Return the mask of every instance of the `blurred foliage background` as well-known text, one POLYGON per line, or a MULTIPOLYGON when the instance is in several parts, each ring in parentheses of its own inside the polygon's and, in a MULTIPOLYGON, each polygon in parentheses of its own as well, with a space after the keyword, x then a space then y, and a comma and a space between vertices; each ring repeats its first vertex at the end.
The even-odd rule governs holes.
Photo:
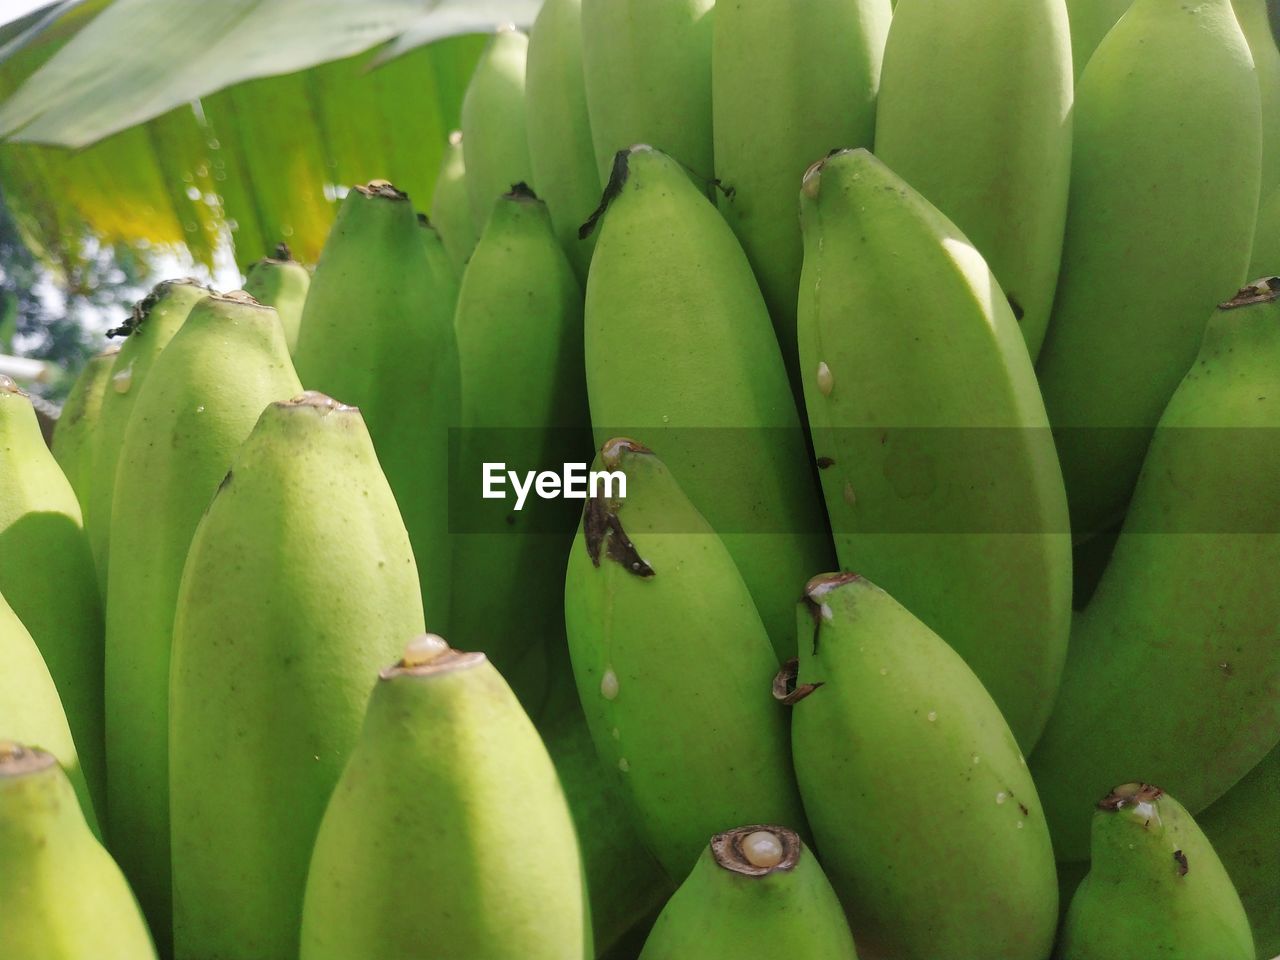
POLYGON ((156 280, 189 273, 225 286, 283 239, 300 261, 315 262, 339 200, 352 183, 389 179, 426 209, 449 132, 457 126, 466 83, 490 30, 502 22, 530 23, 537 0, 263 0, 74 0, 48 5, 0 28, 0 312, 0 352, 50 361, 47 379, 29 384, 34 391, 56 401, 87 356, 103 346, 103 335, 156 280))

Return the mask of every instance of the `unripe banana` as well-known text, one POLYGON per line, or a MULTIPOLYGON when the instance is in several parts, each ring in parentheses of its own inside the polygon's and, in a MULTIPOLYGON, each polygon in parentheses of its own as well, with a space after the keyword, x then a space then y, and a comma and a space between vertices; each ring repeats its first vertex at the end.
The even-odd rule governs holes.
POLYGON ((1254 277, 1273 275, 1280 267, 1280 186, 1277 186, 1263 201, 1260 207, 1249 275, 1254 277))
POLYGON ((285 332, 286 342, 291 352, 295 349, 304 305, 310 283, 310 274, 304 266, 293 259, 288 245, 282 242, 277 247, 272 257, 262 259, 253 264, 248 271, 243 289, 260 303, 275 309, 285 332))
MULTIPOLYGON (((597 960, 637 960, 647 938, 657 918, 658 912, 656 909, 651 915, 645 917, 630 930, 608 951, 597 956, 597 960)), ((661 902, 665 904, 665 896, 661 902)))
POLYGON ((1087 875, 1089 870, 1089 864, 1087 860, 1082 862, 1057 862, 1057 868, 1059 899, 1059 929, 1076 891, 1087 875))
POLYGON ((1227 871, 1248 915, 1257 957, 1261 960, 1280 954, 1280 833, 1275 826, 1280 823, 1280 746, 1276 746, 1243 780, 1196 818, 1227 871))
POLYGON ((804 827, 804 818, 788 758, 786 715, 769 697, 768 685, 779 664, 750 595, 722 542, 678 486, 675 477, 653 453, 632 441, 617 438, 604 444, 596 467, 625 476, 625 498, 600 488, 587 502, 580 533, 571 552, 565 587, 565 614, 574 673, 589 728, 602 762, 616 769, 636 812, 642 835, 673 881, 680 882, 693 867, 709 835, 733 823, 762 821, 804 827))
POLYGON ((1056 854, 1063 860, 1084 859, 1088 853, 1088 810, 1108 786, 1137 771, 1177 794, 1188 810, 1198 813, 1247 773, 1280 739, 1280 647, 1275 641, 1280 605, 1270 570, 1280 567, 1280 504, 1274 495, 1273 480, 1280 470, 1280 278, 1247 289, 1213 315, 1196 362, 1172 398, 1157 429, 1117 544, 1092 600, 1074 624, 1061 690, 1043 737, 1030 760, 1053 829, 1056 854), (1135 704, 1160 704, 1160 736, 1134 736, 1132 712, 1135 704))
POLYGON ((1078 80, 1098 46, 1123 15, 1133 4, 1134 0, 1066 0, 1070 24, 1070 35, 1074 75, 1078 80))
POLYGON ((454 131, 450 135, 430 205, 430 219, 439 231, 456 273, 460 276, 478 240, 479 231, 472 218, 467 184, 462 131, 454 131))
POLYGON ((1257 76, 1229 0, 1182 4, 1159 0, 1137 0, 1098 49, 1076 88, 1071 186, 1061 276, 1049 330, 1038 366, 1045 405, 1055 432, 1075 531, 1091 535, 1117 520, 1132 490, 1154 427, 1174 390, 1194 359, 1209 311, 1243 283, 1250 256, 1260 183, 1261 137, 1257 76))
POLYGON ((83 515, 88 510, 89 492, 93 478, 92 449, 99 427, 101 407, 118 347, 112 346, 89 359, 70 390, 54 429, 51 446, 55 458, 76 494, 83 515))
POLYGON ((875 115, 881 63, 891 15, 890 0, 809 0, 803 3, 761 3, 756 0, 720 0, 715 9, 713 48, 713 109, 716 177, 724 187, 718 206, 740 241, 759 283, 794 383, 799 384, 796 349, 796 306, 803 254, 795 194, 807 167, 835 147, 870 147, 875 130, 875 115))
POLYGON ((1006 299, 980 254, 948 220, 876 158, 863 150, 841 152, 814 166, 805 179, 801 206, 806 252, 800 304, 799 345, 808 415, 841 566, 864 574, 905 604, 960 654, 987 687, 1025 750, 1034 743, 1048 716, 1064 662, 1071 612, 1071 559, 1065 498, 1048 426, 1024 343, 1006 299))
POLYGON ((639 143, 651 144, 673 158, 704 185, 714 176, 712 113, 712 19, 715 0, 582 0, 582 54, 590 124, 601 187, 609 184, 617 153, 639 143))
POLYGON ((875 155, 947 216, 984 256, 1012 307, 1033 361, 1039 353, 1052 310, 1066 219, 1071 159, 1071 115, 1073 84, 1068 18, 1064 0, 955 0, 942 4, 924 0, 905 0, 895 12, 886 50, 875 128, 875 155))
POLYGON ((1270 21, 1267 0, 1233 0, 1234 9, 1253 56, 1260 90, 1262 127, 1262 166, 1260 204, 1249 273, 1249 277, 1268 276, 1280 269, 1280 49, 1270 21))
POLYGON ((482 233, 495 199, 517 182, 535 182, 529 151, 525 110, 525 79, 528 37, 512 27, 500 29, 492 38, 481 55, 461 105, 461 125, 466 147, 466 182, 473 226, 477 236, 482 233))
POLYGON ((1175 799, 1149 784, 1130 783, 1116 788, 1099 802, 1093 816, 1091 867, 1070 903, 1055 956, 1060 960, 1108 960, 1141 956, 1188 960, 1255 960, 1254 945, 1243 906, 1217 854, 1188 812, 1175 799))
POLYGON ((458 287, 458 276, 440 233, 426 214, 417 213, 416 217, 419 227, 419 236, 422 242, 430 275, 437 288, 446 290, 451 292, 455 301, 458 287))
POLYGON ((346 197, 320 257, 307 298, 295 361, 305 386, 360 408, 409 535, 417 565, 427 624, 434 629, 448 621, 451 551, 448 527, 449 429, 458 423, 459 397, 457 345, 452 321, 457 294, 456 281, 431 268, 421 228, 406 195, 382 180, 353 188, 346 197))
POLYGON ((151 368, 197 303, 212 292, 194 280, 162 281, 135 306, 130 319, 112 333, 126 336, 111 370, 110 384, 104 395, 92 448, 92 470, 94 478, 88 508, 85 512, 85 527, 92 550, 101 593, 106 597, 108 580, 109 544, 116 475, 121 448, 129 420, 151 368))
POLYGON ((193 537, 177 602, 170 681, 170 778, 175 954, 181 960, 223 957, 264 960, 295 955, 309 858, 324 809, 359 733, 367 694, 366 678, 395 656, 396 638, 423 632, 422 602, 408 537, 358 411, 315 392, 269 405, 243 445, 193 537))
POLYGON ((714 835, 690 874, 664 908, 646 942, 639 960, 793 960, 856 960, 855 946, 839 900, 814 856, 794 831, 778 825, 745 826, 714 835))
POLYGON ((401 662, 383 671, 369 702, 362 733, 324 815, 311 864, 302 925, 302 960, 410 957, 420 960, 576 960, 590 955, 590 931, 581 866, 572 821, 552 763, 533 726, 503 680, 482 654, 453 651, 438 636, 426 635, 410 643, 401 662))
POLYGON ((238 450, 267 404, 301 392, 276 312, 239 293, 202 299, 151 369, 129 422, 121 448, 111 535, 114 559, 109 581, 106 626, 106 687, 109 829, 114 851, 139 896, 162 952, 168 955, 171 933, 168 743, 168 703, 172 631, 179 584, 193 533, 238 450))
MULTIPOLYGON (((672 884, 643 842, 632 811, 617 777, 600 762, 579 699, 562 637, 551 681, 553 686, 542 716, 537 719, 537 726, 554 764, 574 821, 586 880, 596 957, 612 956, 611 950, 624 950, 637 927, 656 913, 671 894, 672 884)), ((619 954, 629 960, 638 954, 643 937, 629 954, 619 954)))
MULTIPOLYGON (((83 810, 83 816, 95 833, 99 833, 99 823, 70 728, 57 689, 37 646, 24 625, 0 595, 0 698, 0 737, 38 746, 54 755, 67 773, 83 810)), ((4 871, 0 869, 0 882, 4 871)))
POLYGON ((542 6, 530 33, 526 82, 526 107, 529 148, 533 174, 540 196, 546 201, 556 233, 581 282, 585 283, 595 238, 579 239, 579 228, 599 202, 600 190, 587 105, 582 55, 581 0, 548 0, 542 6))
POLYGON ((810 580, 798 613, 800 659, 795 696, 810 692, 793 707, 793 758, 806 809, 828 876, 847 909, 860 950, 901 960, 934 960, 938 957, 1041 960, 1049 954, 1057 919, 1057 885, 1049 835, 1034 785, 1009 728, 978 679, 946 643, 886 593, 854 574, 832 574, 810 580))
MULTIPOLYGON (((794 652, 794 585, 831 562, 831 549, 808 454, 776 337, 748 262, 728 226, 676 162, 650 147, 638 147, 620 154, 586 291, 585 346, 588 391, 596 443, 628 434, 661 452, 678 483, 723 541, 747 585, 781 660, 794 652)), ((696 836, 699 847, 706 836, 733 823, 711 825, 696 836)))
POLYGON ((154 960, 156 954, 138 905, 118 867, 87 827, 67 779, 51 754, 10 741, 0 741, 0 899, 6 910, 0 940, 5 960, 154 960))
MULTIPOLYGON (((35 642, 55 684, 81 758, 85 778, 97 809, 105 809, 106 771, 104 756, 103 650, 103 612, 89 544, 84 531, 80 506, 70 485, 47 446, 30 399, 8 377, 0 376, 0 589, 35 642)), ((0 737, 17 735, 0 731, 0 737)))
POLYGON ((1072 591, 1072 602, 1073 610, 1084 610, 1091 599, 1111 557, 1120 532, 1120 524, 1117 525, 1073 546, 1072 567, 1073 586, 1072 591))
POLYGON ((451 508, 454 547, 452 629, 472 647, 484 652, 530 712, 536 715, 547 695, 549 656, 564 643, 563 563, 573 538, 578 504, 569 499, 527 504, 515 511, 510 501, 482 500, 484 462, 504 462, 512 470, 558 470, 591 450, 582 354, 582 291, 554 232, 546 206, 521 184, 496 202, 488 224, 465 272, 455 317, 462 381, 462 411, 459 450, 461 493, 451 508))
POLYGON ((1280 184, 1280 51, 1269 17, 1267 0, 1232 0, 1237 19, 1248 44, 1256 69, 1260 94, 1263 147, 1262 152, 1261 196, 1266 199, 1280 184))

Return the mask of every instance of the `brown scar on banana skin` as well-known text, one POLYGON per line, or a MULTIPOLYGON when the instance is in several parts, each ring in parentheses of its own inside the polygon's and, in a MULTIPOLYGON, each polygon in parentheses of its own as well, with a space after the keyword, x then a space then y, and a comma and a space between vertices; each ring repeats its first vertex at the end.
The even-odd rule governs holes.
POLYGON ((772 691, 773 698, 785 706, 793 706, 807 697, 825 684, 821 682, 808 684, 797 684, 798 666, 798 658, 789 658, 773 680, 772 691))
POLYGON ((602 495, 588 500, 584 512, 583 529, 588 552, 595 567, 600 567, 602 550, 606 558, 617 563, 630 573, 643 579, 655 577, 655 571, 639 554, 623 527, 615 509, 611 507, 602 495))

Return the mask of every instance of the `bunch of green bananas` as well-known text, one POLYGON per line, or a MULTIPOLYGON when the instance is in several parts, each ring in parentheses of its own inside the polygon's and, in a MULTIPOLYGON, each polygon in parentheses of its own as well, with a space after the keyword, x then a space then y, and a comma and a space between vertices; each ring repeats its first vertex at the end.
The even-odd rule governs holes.
POLYGON ((1280 950, 1280 276, 1280 56, 1263 0, 545 0, 530 32, 498 31, 480 57, 425 215, 385 180, 349 189, 318 263, 304 267, 282 246, 226 295, 188 279, 161 282, 79 377, 47 448, 27 395, 0 377, 0 896, 2 960, 1019 960, 1267 960, 1280 950), (590 465, 590 483, 570 493, 569 465, 590 465), (489 489, 491 467, 521 495, 489 489))

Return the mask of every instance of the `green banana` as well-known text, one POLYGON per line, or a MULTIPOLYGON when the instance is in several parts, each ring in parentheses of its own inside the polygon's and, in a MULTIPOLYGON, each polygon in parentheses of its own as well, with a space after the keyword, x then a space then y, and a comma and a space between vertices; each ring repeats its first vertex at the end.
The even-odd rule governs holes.
POLYGON ((932 960, 937 957, 1042 960, 1050 951, 1058 914, 1053 851, 1036 790, 1009 727, 976 676, 938 636, 882 590, 852 573, 815 577, 807 586, 798 613, 800 658, 792 721, 793 756, 804 803, 829 878, 847 908, 859 948, 903 960, 932 960))
POLYGON ((105 810, 106 774, 104 755, 103 648, 103 612, 91 554, 77 497, 46 444, 31 401, 8 377, 0 376, 0 589, 35 642, 55 683, 80 756, 85 779, 96 806, 105 810))
POLYGON ((434 629, 448 622, 451 552, 448 528, 449 430, 459 419, 458 353, 452 320, 457 294, 456 280, 432 269, 421 229, 407 197, 383 180, 353 188, 344 200, 317 265, 305 305, 295 362, 305 385, 361 409, 384 473, 395 494, 416 558, 427 624, 434 629))
POLYGON ((600 185, 605 188, 610 182, 617 153, 639 143, 651 144, 673 158, 704 185, 714 176, 712 110, 712 19, 715 0, 582 0, 582 54, 588 110, 600 185))
POLYGON ((1059 930, 1076 891, 1090 870, 1088 861, 1082 862, 1057 862, 1057 867, 1059 898, 1059 930))
POLYGON ((1132 490, 1154 427, 1167 401, 1194 359, 1209 311, 1246 281, 1258 201, 1262 150, 1257 77, 1229 0, 1181 4, 1160 0, 1137 0, 1094 54, 1076 89, 1072 174, 1061 278, 1038 370, 1046 408, 1055 432, 1075 532, 1089 536, 1118 519, 1132 490))
POLYGON ((439 231, 456 273, 460 277, 479 237, 479 231, 472 218, 467 184, 462 132, 455 131, 450 135, 430 205, 430 219, 439 231))
MULTIPOLYGON (((588 392, 596 442, 602 445, 610 436, 629 435, 651 447, 659 447, 681 487, 723 541, 749 589, 781 660, 794 654, 794 585, 831 563, 831 547, 799 418, 766 308, 746 258, 728 226, 675 161, 643 145, 619 154, 586 291, 585 348, 588 392)), ((705 836, 728 825, 719 822, 698 834, 699 847, 705 836)))
POLYGON ((1267 0, 1232 0, 1238 20, 1253 56, 1259 85, 1262 123, 1262 165, 1260 203, 1249 277, 1268 276, 1280 269, 1280 49, 1270 23, 1267 0))
POLYGON ((496 201, 491 217, 464 275, 455 316, 462 384, 461 428, 459 442, 461 489, 451 511, 454 544, 452 630, 472 647, 483 651, 531 713, 536 713, 547 695, 550 650, 564 642, 563 605, 564 560, 573 537, 577 505, 570 500, 531 504, 513 510, 511 501, 482 500, 483 463, 503 461, 513 471, 560 469, 591 449, 582 354, 582 291, 554 232, 546 206, 521 184, 496 201))
POLYGON ((539 192, 547 204, 556 233, 580 281, 585 283, 594 245, 592 238, 579 239, 579 228, 597 204, 600 190, 587 105, 582 56, 581 0, 545 0, 530 32, 526 81, 526 119, 532 172, 539 192))
POLYGON ((1271 571, 1280 566, 1280 506, 1274 497, 1273 480, 1280 470, 1280 279, 1259 282, 1219 309, 1210 320, 1200 354, 1172 398, 1158 426, 1115 550, 1093 597, 1074 624, 1061 690, 1045 732, 1030 761, 1051 824, 1058 858, 1075 861, 1088 855, 1087 809, 1107 787, 1135 771, 1175 792, 1192 813, 1199 813, 1249 771, 1280 739, 1280 646, 1274 642, 1280 607, 1271 571), (1132 714, 1135 703, 1161 703, 1160 736, 1134 736, 1132 714))
POLYGON ((1248 915, 1259 960, 1266 960, 1280 953, 1280 849, 1280 784, 1280 748, 1279 744, 1242 780, 1198 817, 1198 822, 1230 876, 1248 915))
POLYGON ((1073 85, 1068 17, 1064 0, 958 0, 940 5, 929 0, 904 0, 895 12, 886 48, 875 130, 875 155, 948 217, 983 255, 1012 306, 1032 360, 1038 355, 1049 323, 1062 250, 1071 162, 1071 116, 1073 85))
POLYGON ((425 635, 411 642, 399 664, 383 671, 370 700, 362 732, 325 813, 310 866, 302 925, 301 960, 412 957, 422 960, 565 960, 590 956, 590 931, 580 859, 573 824, 552 763, 533 726, 504 681, 482 654, 452 651, 439 636, 425 635))
POLYGON ((873 139, 882 59, 891 15, 890 0, 809 0, 805 3, 771 4, 750 0, 720 0, 715 9, 713 36, 713 114, 715 175, 724 187, 718 206, 743 246, 765 298, 793 383, 799 384, 796 347, 796 308, 803 254, 795 193, 808 166, 835 147, 870 147, 873 139))
POLYGON ((1280 267, 1280 186, 1277 186, 1263 201, 1260 207, 1249 275, 1256 277, 1273 275, 1280 267))
POLYGON ((1099 802, 1092 821, 1092 854, 1089 872, 1077 890, 1068 909, 1055 957, 1059 960, 1106 960, 1142 956, 1187 960, 1255 960, 1254 945, 1244 907, 1214 849, 1185 808, 1158 787, 1131 782, 1116 788, 1099 802))
POLYGON ((73 786, 86 820, 96 835, 100 832, 99 823, 71 731, 55 684, 33 639, 1 594, 0 597, 0 689, 0 737, 36 745, 54 755, 65 770, 73 786))
POLYGON ((0 942, 5 960, 154 960, 156 954, 138 905, 119 869, 88 828, 74 800, 69 782, 50 753, 0 740, 0 900, 6 907, 0 942))
POLYGON ((804 826, 802 808, 788 760, 786 715, 769 697, 768 685, 779 664, 750 595, 723 543, 679 488, 675 477, 651 451, 628 439, 613 439, 604 444, 596 468, 625 476, 625 490, 598 490, 587 502, 580 533, 572 547, 565 585, 565 616, 575 681, 600 760, 617 771, 646 842, 673 881, 681 882, 693 867, 709 835, 729 823, 760 821, 804 826))
POLYGON ((1129 8, 1133 5, 1134 0, 1065 0, 1069 16, 1073 67, 1073 73, 1078 80, 1097 47, 1129 8))
POLYGON ((171 921, 168 748, 170 656, 174 614, 183 567, 195 529, 239 447, 267 404, 301 392, 276 312, 236 293, 205 298, 198 304, 149 372, 121 445, 111 531, 112 555, 106 618, 106 692, 109 832, 115 853, 140 898, 162 953, 170 953, 171 921))
POLYGON ((870 153, 845 150, 815 165, 805 177, 801 203, 806 252, 799 308, 799 344, 806 405, 841 567, 866 575, 905 604, 960 654, 986 686, 1025 749, 1029 750, 1047 719, 1063 666, 1071 614, 1071 559, 1066 504, 1050 433, 1029 359, 1010 306, 981 256, 955 226, 870 153))
POLYGON ((1232 0, 1237 19, 1249 47, 1256 69, 1260 94, 1262 133, 1262 154, 1261 197, 1266 199, 1280 184, 1280 53, 1269 17, 1267 0, 1232 0))
POLYGON ((358 736, 367 694, 366 678, 395 655, 396 638, 423 632, 422 602, 408 537, 358 411, 314 392, 268 406, 239 452, 193 537, 178 597, 170 678, 170 781, 175 953, 179 960, 224 957, 265 960, 296 955, 303 896, 312 846, 329 797, 358 736))
POLYGON ((287 344, 291 352, 295 349, 304 305, 310 283, 310 274, 304 266, 293 259, 288 244, 279 243, 272 257, 262 259, 253 264, 248 271, 243 289, 260 303, 275 309, 285 332, 287 344))
POLYGON ((437 287, 451 292, 455 300, 459 281, 441 234, 426 214, 417 213, 416 217, 419 227, 419 236, 422 242, 430 274, 433 282, 437 287))
POLYGON ((466 148, 466 183, 473 226, 477 236, 482 233, 495 198, 504 193, 516 182, 536 183, 533 175, 526 130, 525 83, 528 37, 511 26, 500 30, 492 37, 481 56, 467 89, 461 107, 461 125, 466 148))
POLYGON ((1084 610, 1091 599, 1113 553, 1120 531, 1120 524, 1073 546, 1072 571, 1073 578, 1072 599, 1073 610, 1084 610))
POLYGON ((714 836, 693 869, 661 913, 644 946, 639 960, 740 960, 749 956, 753 960, 857 960, 854 942, 839 901, 818 862, 794 831, 782 826, 760 825, 737 828, 714 836))
POLYGON ((151 369, 196 304, 213 291, 190 279, 162 282, 134 307, 131 317, 111 334, 126 336, 112 367, 110 385, 104 394, 91 454, 94 482, 91 486, 85 524, 102 594, 107 595, 110 538, 116 474, 121 447, 132 412, 151 369))
POLYGON ((51 446, 54 456, 77 496, 83 515, 87 510, 93 475, 91 453, 99 425, 101 407, 118 347, 111 346, 88 360, 70 390, 54 429, 51 446))
MULTIPOLYGON (((640 953, 657 917, 657 911, 638 922, 607 952, 597 955, 597 960, 638 960, 640 953)), ((665 903, 665 896, 659 906, 665 903)))
MULTIPOLYGON (((576 689, 562 637, 560 644, 550 694, 537 726, 554 764, 574 821, 586 877, 596 957, 603 957, 615 948, 624 949, 634 930, 661 907, 672 891, 672 885, 644 843, 618 779, 599 760, 576 689)), ((633 959, 640 950, 639 942, 629 956, 633 959)))

